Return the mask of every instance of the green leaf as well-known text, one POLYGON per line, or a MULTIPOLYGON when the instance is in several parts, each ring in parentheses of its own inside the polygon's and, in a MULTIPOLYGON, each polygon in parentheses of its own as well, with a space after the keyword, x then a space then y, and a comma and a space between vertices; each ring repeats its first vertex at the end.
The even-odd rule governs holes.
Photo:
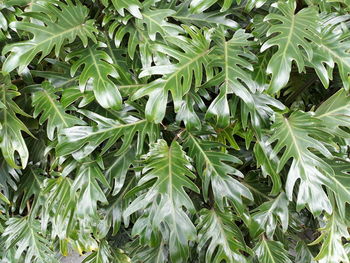
POLYGON ((247 40, 253 36, 247 33, 242 29, 238 29, 230 40, 226 41, 225 36, 223 31, 218 33, 218 39, 216 39, 216 46, 214 49, 213 54, 216 58, 212 63, 216 66, 220 67, 222 70, 215 78, 216 82, 220 84, 220 93, 212 102, 208 109, 206 116, 207 118, 216 117, 216 121, 219 127, 225 127, 229 125, 230 114, 227 99, 228 94, 232 94, 233 93, 242 99, 249 107, 253 107, 254 101, 250 93, 255 91, 256 86, 249 71, 253 71, 253 67, 249 60, 254 60, 255 56, 251 53, 247 52, 246 48, 254 44, 254 42, 247 40))
POLYGON ((143 18, 142 23, 146 24, 149 37, 153 42, 154 40, 155 42, 157 33, 161 35, 165 40, 167 36, 175 36, 183 32, 183 29, 179 26, 175 24, 167 22, 165 18, 172 16, 175 12, 174 10, 168 9, 147 9, 142 12, 142 14, 143 18))
POLYGON ((281 189, 282 185, 282 184, 280 176, 277 172, 277 168, 278 158, 271 158, 272 153, 272 149, 271 146, 266 143, 266 141, 262 140, 257 140, 255 144, 253 149, 257 164, 257 167, 260 167, 263 175, 264 175, 264 177, 270 176, 271 179, 273 183, 273 187, 271 190, 271 195, 275 195, 279 193, 281 189))
POLYGON ((77 174, 72 186, 75 191, 79 190, 79 197, 77 203, 77 212, 78 216, 86 220, 98 219, 97 210, 97 203, 100 202, 103 204, 107 204, 108 202, 105 195, 103 191, 98 183, 98 181, 102 183, 105 187, 109 187, 109 184, 102 172, 97 163, 87 159, 87 162, 82 163, 77 172, 77 174))
POLYGON ((285 148, 278 164, 277 172, 280 172, 290 158, 294 159, 289 170, 286 185, 286 193, 289 199, 292 200, 293 191, 296 180, 301 179, 298 192, 297 205, 298 210, 307 205, 311 212, 316 215, 321 213, 324 209, 327 213, 331 213, 332 209, 330 202, 321 185, 330 183, 325 174, 333 175, 334 173, 331 167, 311 149, 314 149, 326 157, 332 156, 326 146, 325 138, 330 137, 330 135, 321 130, 322 122, 306 113, 299 111, 295 111, 287 118, 280 114, 276 114, 276 120, 273 126, 273 134, 269 140, 270 143, 278 141, 274 147, 274 155, 278 153, 285 148))
MULTIPOLYGON (((134 22, 129 22, 124 26, 122 25, 120 20, 116 19, 109 25, 108 30, 108 34, 111 39, 114 39, 114 43, 117 48, 121 46, 123 39, 127 39, 127 53, 130 58, 134 60, 139 54, 141 62, 144 67, 150 67, 153 60, 154 51, 152 47, 153 43, 149 38, 147 32, 145 32, 144 27, 141 21, 137 20, 134 22), (137 54, 137 46, 141 52, 137 54), (129 37, 126 36, 129 35, 129 37)), ((110 18, 113 19, 113 17, 110 18)))
MULTIPOLYGON (((140 11, 140 9, 142 6, 142 4, 137 0, 111 0, 112 3, 117 12, 122 16, 125 16, 125 12, 124 9, 126 9, 135 17, 139 19, 142 19, 143 17, 140 11)), ((102 3, 106 6, 108 5, 109 1, 107 0, 102 0, 102 3)))
POLYGON ((41 114, 39 121, 40 126, 47 121, 47 135, 50 140, 52 140, 56 137, 54 135, 56 129, 58 134, 63 128, 67 128, 78 124, 83 125, 85 122, 72 115, 66 113, 63 107, 58 100, 58 96, 55 94, 55 90, 51 84, 45 81, 36 91, 32 93, 32 104, 34 108, 33 117, 36 118, 41 114))
POLYGON ((317 27, 319 19, 315 8, 310 7, 304 8, 295 15, 296 5, 296 1, 291 0, 286 2, 279 2, 272 5, 282 13, 271 13, 266 16, 264 21, 275 21, 280 23, 273 24, 267 32, 267 36, 272 36, 261 46, 261 53, 274 46, 278 46, 278 51, 274 53, 269 62, 266 73, 272 74, 269 90, 270 93, 276 93, 288 83, 292 62, 294 60, 300 73, 304 70, 305 63, 301 47, 307 54, 308 59, 311 60, 313 55, 313 48, 311 42, 318 43, 318 37, 317 27))
POLYGON ((188 212, 193 213, 195 209, 191 200, 184 188, 186 188, 195 192, 199 192, 198 187, 189 179, 194 179, 195 175, 188 168, 190 164, 187 157, 179 144, 175 140, 169 147, 164 140, 158 140, 158 142, 152 145, 149 153, 145 156, 146 160, 146 165, 144 169, 145 174, 138 183, 139 186, 147 184, 151 181, 154 182, 150 187, 147 192, 142 194, 131 203, 124 212, 125 217, 137 211, 148 208, 152 211, 149 214, 152 224, 152 228, 162 232, 165 236, 167 232, 162 231, 162 225, 164 224, 169 232, 168 236, 163 237, 169 241, 169 249, 172 262, 184 262, 189 257, 189 246, 188 242, 196 239, 196 231, 194 226, 190 219, 183 209, 184 207, 188 212))
POLYGON ((238 211, 243 212, 244 206, 242 201, 242 197, 253 199, 252 195, 248 189, 236 179, 231 176, 235 175, 239 177, 243 177, 243 174, 238 170, 231 166, 233 164, 238 164, 242 162, 239 159, 229 154, 215 150, 217 148, 221 146, 220 144, 204 140, 200 140, 192 134, 188 132, 184 136, 185 143, 183 147, 188 148, 189 156, 194 159, 196 168, 202 180, 204 198, 207 200, 209 192, 209 185, 211 185, 215 201, 219 208, 223 211, 225 202, 227 199, 233 202, 238 211))
POLYGON ((297 244, 296 249, 296 254, 297 252, 296 259, 296 263, 316 263, 316 262, 307 245, 303 241, 299 241, 297 244))
POLYGON ((43 204, 42 217, 42 222, 41 220, 42 229, 47 230, 49 221, 51 223, 52 231, 51 237, 58 236, 60 240, 67 238, 72 227, 75 218, 73 215, 76 209, 77 199, 76 193, 73 190, 72 184, 72 180, 68 177, 58 176, 60 177, 47 179, 45 182, 41 192, 42 198, 39 202, 43 204))
POLYGON ((272 241, 264 239, 262 239, 254 249, 260 263, 292 263, 292 261, 288 258, 288 254, 286 250, 284 249, 283 244, 277 241, 272 241))
POLYGON ((66 60, 70 60, 73 58, 78 58, 78 60, 73 62, 71 69, 71 75, 74 76, 79 68, 83 65, 83 70, 79 77, 79 84, 82 91, 84 90, 89 80, 91 80, 94 94, 98 103, 105 108, 113 108, 120 109, 122 104, 122 98, 116 84, 108 77, 118 78, 119 76, 117 71, 113 65, 113 61, 109 55, 104 51, 99 49, 107 46, 99 41, 99 43, 74 51, 67 55, 66 60))
POLYGON ((113 250, 114 253, 112 253, 111 248, 107 241, 103 240, 99 246, 98 250, 94 252, 93 252, 82 261, 82 263, 129 263, 130 259, 120 250, 113 250))
POLYGON ((350 162, 347 160, 335 159, 327 162, 332 168, 334 172, 334 175, 327 174, 327 178, 328 178, 330 182, 327 186, 332 190, 335 198, 337 202, 337 206, 339 210, 339 215, 345 218, 346 216, 346 203, 350 203, 350 184, 349 186, 350 178, 350 162))
MULTIPOLYGON (((20 213, 22 213, 26 207, 27 203, 31 200, 37 201, 39 197, 40 193, 40 189, 42 185, 44 177, 43 177, 42 173, 43 173, 42 169, 39 168, 34 166, 29 166, 24 172, 24 173, 18 185, 18 188, 15 195, 14 196, 14 201, 20 201, 19 205, 19 209, 20 213)), ((28 206, 27 209, 28 211, 28 206)))
POLYGON ((205 251, 205 262, 211 263, 230 262, 246 262, 245 258, 240 251, 248 251, 242 234, 240 230, 234 222, 230 212, 222 212, 214 209, 208 210, 203 208, 200 212, 199 222, 197 226, 198 232, 198 250, 204 253, 205 251))
POLYGON ((113 189, 112 196, 114 196, 118 194, 121 190, 123 188, 128 170, 136 158, 136 148, 132 144, 127 151, 124 153, 120 155, 116 155, 114 154, 108 158, 106 156, 105 160, 108 162, 110 159, 110 163, 108 169, 106 169, 105 173, 106 177, 113 181, 113 189))
POLYGON ((20 72, 24 71, 38 53, 41 53, 40 60, 51 53, 54 48, 57 57, 61 48, 67 40, 70 43, 74 41, 78 35, 85 47, 88 42, 88 38, 95 40, 94 33, 98 31, 93 27, 93 20, 87 20, 88 8, 79 3, 75 5, 68 1, 67 4, 60 2, 54 2, 58 5, 35 3, 31 7, 37 11, 33 12, 23 13, 22 15, 34 18, 39 20, 46 25, 21 21, 11 23, 10 26, 15 29, 29 32, 34 35, 32 39, 7 45, 1 53, 6 54, 10 52, 3 65, 2 70, 6 72, 10 72, 18 67, 20 72))
MULTIPOLYGON (((174 45, 154 44, 153 49, 179 61, 174 64, 170 63, 150 67, 145 69, 140 73, 139 77, 143 77, 162 74, 164 76, 151 82, 134 93, 131 99, 136 100, 148 94, 149 98, 145 109, 147 120, 158 123, 162 121, 165 115, 168 93, 170 91, 174 100, 175 111, 179 111, 182 101, 182 97, 189 92, 193 81, 195 87, 201 86, 203 77, 203 67, 209 63, 211 49, 210 48, 210 39, 208 33, 197 29, 183 26, 191 38, 184 37, 180 38, 172 37, 168 37, 166 41, 174 45)), ((207 77, 211 76, 211 68, 206 66, 206 71, 207 77)))
POLYGON ((320 105, 315 112, 318 119, 322 120, 322 124, 327 127, 330 133, 343 138, 349 138, 350 134, 340 127, 350 127, 350 97, 345 90, 341 89, 320 105))
MULTIPOLYGON (((191 1, 190 10, 194 13, 200 13, 206 10, 219 1, 217 0, 193 0, 191 1)), ((222 12, 227 10, 232 4, 234 0, 224 0, 222 7, 220 11, 222 12)), ((238 4, 242 1, 241 0, 237 0, 234 2, 237 2, 238 4)))
POLYGON ((94 151, 100 144, 107 140, 107 143, 104 145, 103 152, 106 151, 121 138, 123 138, 122 146, 119 149, 118 154, 121 154, 128 149, 136 133, 138 137, 138 152, 142 149, 145 138, 147 135, 151 141, 154 141, 157 136, 158 130, 158 126, 148 122, 145 120, 136 118, 132 116, 124 117, 123 122, 116 120, 104 117, 95 113, 84 110, 79 111, 97 124, 98 125, 86 126, 76 126, 62 130, 62 135, 59 139, 59 143, 56 149, 59 156, 64 156, 72 153, 75 158, 80 159, 84 158, 94 151))
POLYGON ((0 147, 4 158, 10 166, 15 168, 19 168, 16 162, 15 152, 17 152, 20 158, 22 168, 25 168, 27 165, 29 154, 28 150, 22 135, 21 131, 23 131, 30 135, 32 135, 24 123, 18 118, 16 114, 19 114, 23 116, 30 117, 12 100, 16 97, 20 95, 15 86, 11 85, 4 85, 0 85, 0 147))
POLYGON ((335 66, 337 64, 340 77, 342 79, 344 88, 349 91, 350 87, 349 83, 350 61, 350 55, 347 50, 350 48, 350 36, 348 32, 342 29, 342 22, 346 22, 349 18, 348 16, 338 16, 326 15, 322 21, 322 29, 319 43, 315 45, 313 58, 310 64, 314 67, 317 74, 326 88, 329 86, 329 79, 332 79, 332 73, 331 71, 335 66))
POLYGON ((225 13, 219 12, 221 13, 215 12, 208 12, 192 13, 188 7, 190 2, 191 1, 186 1, 178 6, 177 5, 176 13, 172 15, 172 17, 186 24, 192 25, 193 24, 199 27, 204 26, 208 26, 208 27, 212 26, 221 25, 231 28, 238 28, 238 24, 234 21, 227 17, 231 13, 227 12, 225 13))
POLYGON ((264 230, 268 238, 272 238, 274 233, 277 226, 278 220, 281 225, 284 233, 288 228, 289 221, 288 200, 286 195, 283 191, 279 196, 274 199, 264 203, 257 208, 252 211, 252 219, 254 222, 250 228, 250 232, 253 237, 257 236, 259 234, 264 230))
POLYGON ((342 238, 349 238, 349 233, 347 227, 347 223, 338 217, 334 212, 331 216, 325 218, 326 225, 320 229, 322 234, 314 241, 310 245, 314 245, 322 241, 323 241, 322 246, 318 255, 314 258, 322 263, 335 263, 342 262, 346 263, 350 262, 349 258, 343 245, 342 238))
POLYGON ((40 223, 38 221, 29 219, 28 217, 16 218, 18 217, 13 217, 8 220, 6 229, 2 235, 5 239, 5 249, 8 250, 12 248, 16 248, 16 253, 15 257, 18 261, 20 257, 26 250, 25 258, 25 262, 42 263, 58 263, 58 261, 55 257, 55 253, 50 249, 51 244, 41 233, 40 227, 40 223))

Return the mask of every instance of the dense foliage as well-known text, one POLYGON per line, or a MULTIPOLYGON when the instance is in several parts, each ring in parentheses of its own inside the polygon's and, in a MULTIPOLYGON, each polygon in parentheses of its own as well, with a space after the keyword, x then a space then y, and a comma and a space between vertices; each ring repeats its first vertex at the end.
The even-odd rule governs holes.
POLYGON ((349 151, 350 135, 350 15, 350 1, 346 0, 112 0, 5 0, 0 3, 0 45, 2 50, 0 82, 0 261, 4 263, 53 263, 73 249, 80 253, 92 252, 83 262, 186 263, 235 263, 350 263, 349 231, 350 173, 349 151))

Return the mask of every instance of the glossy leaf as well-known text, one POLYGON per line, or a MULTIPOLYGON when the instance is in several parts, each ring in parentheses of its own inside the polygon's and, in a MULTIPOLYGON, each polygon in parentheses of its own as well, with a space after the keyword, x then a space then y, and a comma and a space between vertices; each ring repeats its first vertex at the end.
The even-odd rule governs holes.
POLYGON ((268 14, 263 21, 275 21, 280 22, 271 26, 267 33, 267 36, 272 36, 261 46, 261 52, 262 52, 274 46, 278 46, 278 50, 271 58, 267 67, 267 73, 272 75, 269 91, 273 93, 277 92, 288 83, 292 63, 294 60, 300 72, 304 70, 305 62, 301 48, 306 52, 309 60, 311 60, 313 55, 313 49, 310 42, 318 43, 317 34, 318 15, 315 9, 311 7, 305 8, 295 14, 296 6, 296 1, 290 1, 284 2, 280 1, 272 6, 276 7, 281 13, 274 13, 268 14))

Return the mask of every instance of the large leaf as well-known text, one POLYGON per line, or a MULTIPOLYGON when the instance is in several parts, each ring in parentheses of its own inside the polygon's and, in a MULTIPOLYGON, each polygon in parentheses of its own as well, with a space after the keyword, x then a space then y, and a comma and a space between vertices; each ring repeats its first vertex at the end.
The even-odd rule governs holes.
POLYGON ((211 185, 215 201, 220 209, 224 210, 225 199, 231 200, 239 211, 242 212, 244 206, 242 201, 242 197, 245 197, 249 199, 253 199, 252 195, 247 187, 246 187, 231 175, 235 175, 239 177, 243 177, 242 173, 230 165, 240 163, 239 159, 229 154, 217 150, 221 145, 217 143, 198 139, 192 134, 188 132, 184 136, 185 143, 184 147, 189 148, 189 156, 195 160, 196 168, 202 180, 204 198, 208 200, 209 185, 211 185))
POLYGON ((284 249, 283 244, 277 241, 272 241, 264 239, 262 239, 258 245, 254 249, 259 261, 259 263, 292 263, 292 261, 288 258, 288 254, 286 250, 284 249))
POLYGON ((164 238, 168 239, 170 254, 172 262, 182 262, 188 258, 189 254, 189 246, 188 241, 195 240, 196 234, 195 227, 186 213, 183 208, 190 212, 194 213, 195 209, 191 200, 185 190, 185 187, 195 192, 199 192, 198 187, 190 180, 196 177, 188 168, 190 164, 187 157, 179 144, 175 140, 169 147, 164 140, 158 140, 157 144, 153 144, 149 152, 146 157, 146 165, 144 169, 145 174, 141 179, 138 184, 140 186, 153 182, 146 193, 142 194, 131 203, 125 212, 125 217, 135 212, 149 207, 151 211, 149 215, 152 223, 151 227, 162 231, 162 225, 165 224, 169 232, 169 236, 164 238))
POLYGON ((118 139, 123 138, 123 143, 119 150, 119 154, 121 154, 128 149, 136 133, 138 134, 138 149, 142 148, 146 136, 150 137, 150 141, 154 141, 157 135, 158 126, 150 123, 145 120, 136 118, 131 116, 124 118, 123 122, 116 120, 104 117, 95 113, 84 110, 81 112, 98 125, 86 126, 76 126, 62 130, 62 138, 59 140, 59 144, 56 150, 59 155, 65 155, 72 154, 76 158, 81 159, 87 156, 97 148, 102 143, 107 140, 107 142, 104 147, 103 151, 107 151, 118 139))
POLYGON ((198 250, 204 252, 205 250, 205 262, 210 263, 219 263, 223 261, 228 262, 246 262, 245 258, 240 251, 247 251, 243 236, 240 230, 234 222, 232 217, 230 216, 230 212, 223 212, 213 209, 210 210, 204 209, 200 211, 200 220, 197 226, 198 232, 198 250), (209 243, 207 248, 208 241, 209 243))
POLYGON ((19 168, 16 161, 15 153, 18 152, 21 162, 22 168, 25 168, 27 164, 29 156, 28 150, 22 135, 21 130, 31 135, 30 131, 28 129, 24 123, 18 118, 16 114, 19 114, 24 116, 29 117, 13 100, 13 99, 21 94, 17 90, 17 89, 14 85, 10 85, 2 84, 0 87, 0 147, 4 158, 8 163, 11 166, 15 168, 19 168))
POLYGON ((267 69, 267 73, 272 74, 272 77, 269 89, 271 93, 277 92, 287 84, 291 70, 292 61, 295 61, 300 72, 304 70, 305 63, 302 50, 306 52, 309 60, 311 60, 313 55, 313 51, 311 42, 318 43, 317 33, 318 15, 315 9, 311 7, 305 8, 295 14, 296 6, 296 1, 292 1, 282 2, 282 1, 272 5, 282 13, 271 13, 266 16, 264 20, 267 21, 277 21, 278 23, 271 26, 267 33, 268 36, 272 36, 261 46, 261 52, 262 52, 274 46, 278 46, 278 51, 274 53, 269 62, 267 69))
POLYGON ((37 90, 32 93, 32 102, 34 109, 33 117, 36 118, 41 114, 39 121, 39 124, 42 124, 47 121, 47 135, 50 140, 53 140, 55 131, 60 132, 63 128, 67 128, 78 124, 83 125, 85 122, 76 117, 66 113, 65 110, 58 100, 58 97, 55 93, 53 86, 48 82, 44 82, 37 90))
POLYGON ((299 210, 307 205, 314 214, 319 214, 324 210, 331 213, 332 209, 330 202, 321 185, 331 183, 324 173, 331 175, 334 173, 331 167, 320 157, 312 150, 314 149, 326 157, 332 156, 326 146, 325 138, 331 136, 321 130, 322 122, 306 113, 299 111, 295 111, 287 118, 280 114, 276 114, 276 120, 273 126, 273 134, 269 140, 271 142, 278 141, 274 147, 274 153, 277 154, 284 148, 284 150, 277 167, 277 172, 280 172, 289 159, 293 159, 291 166, 288 173, 288 178, 286 184, 286 192, 289 199, 292 200, 293 191, 296 180, 300 179, 300 184, 298 192, 297 207, 299 210))
POLYGON ((10 53, 3 65, 2 70, 6 72, 10 72, 18 67, 21 73, 34 58, 39 53, 41 53, 41 59, 48 55, 54 48, 57 57, 61 48, 66 41, 73 42, 77 36, 82 40, 85 47, 88 42, 88 38, 95 40, 94 34, 96 30, 93 25, 93 20, 87 20, 88 9, 79 2, 74 6, 70 1, 66 4, 61 2, 55 2, 56 6, 53 4, 47 4, 39 2, 33 4, 32 8, 35 8, 36 12, 32 12, 24 13, 23 15, 37 19, 46 25, 21 21, 11 23, 10 26, 17 30, 23 30, 34 34, 32 39, 7 45, 3 50, 3 54, 10 53))
MULTIPOLYGON (((183 37, 179 38, 173 37, 168 37, 166 41, 173 45, 156 44, 152 47, 157 51, 177 60, 179 63, 170 63, 145 68, 138 77, 143 77, 162 74, 164 76, 153 81, 133 94, 132 99, 135 100, 148 94, 149 98, 145 109, 147 120, 158 123, 163 120, 165 113, 169 90, 174 100, 175 111, 179 110, 184 95, 189 92, 193 81, 196 88, 202 84, 203 77, 203 67, 209 63, 210 53, 210 40, 208 32, 202 32, 201 30, 184 27, 191 38, 183 37)), ((206 66, 206 71, 207 77, 211 76, 212 72, 210 67, 206 66)))
POLYGON ((243 29, 239 29, 230 40, 226 41, 224 32, 219 32, 215 47, 213 53, 216 59, 212 63, 222 69, 221 73, 216 75, 215 80, 220 84, 220 93, 213 101, 209 107, 206 116, 209 118, 215 116, 217 123, 220 127, 226 127, 229 123, 230 113, 227 98, 228 95, 233 93, 242 99, 252 109, 254 101, 251 95, 251 92, 255 92, 255 84, 249 71, 253 71, 253 67, 249 60, 249 59, 254 60, 255 56, 244 49, 254 44, 254 42, 247 40, 253 36, 243 31, 243 29))
POLYGON ((38 221, 30 219, 29 217, 25 217, 19 218, 13 217, 8 220, 6 228, 2 236, 5 238, 5 249, 9 251, 12 248, 16 248, 16 253, 15 257, 17 261, 25 250, 26 251, 25 258, 25 262, 27 263, 31 262, 36 263, 58 263, 58 261, 55 257, 55 253, 50 249, 51 244, 41 233, 40 227, 40 223, 38 221))
POLYGON ((89 80, 92 80, 93 91, 97 101, 102 106, 106 108, 120 108, 122 103, 122 98, 117 87, 109 77, 117 78, 119 76, 117 71, 113 65, 113 61, 109 55, 104 51, 99 48, 106 47, 106 45, 100 42, 82 49, 79 49, 70 53, 65 59, 69 60, 73 58, 78 58, 78 60, 73 62, 71 69, 71 75, 74 75, 79 68, 83 65, 83 70, 79 77, 79 83, 81 90, 84 90, 89 80))

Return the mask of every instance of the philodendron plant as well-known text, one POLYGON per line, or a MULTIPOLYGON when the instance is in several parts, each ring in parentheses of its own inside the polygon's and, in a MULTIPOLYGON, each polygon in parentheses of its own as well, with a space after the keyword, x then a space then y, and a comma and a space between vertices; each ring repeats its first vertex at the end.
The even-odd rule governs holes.
POLYGON ((83 260, 87 263, 167 263, 349 263, 350 247, 349 242, 350 164, 349 154, 350 132, 350 0, 95 0, 2 0, 0 4, 0 44, 1 48, 0 101, 0 262, 5 263, 54 263, 72 250, 89 255, 83 260))

